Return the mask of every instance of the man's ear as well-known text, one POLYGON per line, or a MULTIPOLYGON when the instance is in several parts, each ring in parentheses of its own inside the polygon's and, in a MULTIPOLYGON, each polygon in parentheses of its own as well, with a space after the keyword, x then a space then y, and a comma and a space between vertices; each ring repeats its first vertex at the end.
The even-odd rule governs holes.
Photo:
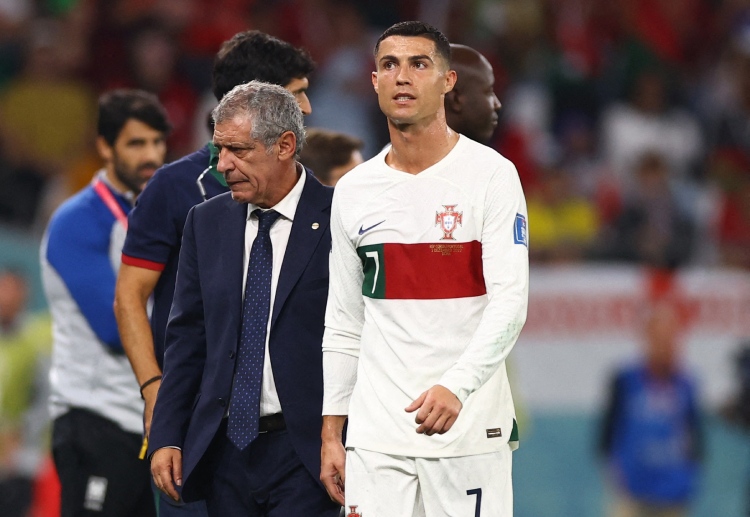
POLYGON ((371 74, 371 79, 374 89, 377 94, 378 91, 378 83, 377 72, 375 71, 374 70, 371 74))
POLYGON ((96 141, 96 145, 97 151, 101 158, 106 162, 111 162, 113 159, 113 150, 112 148, 103 136, 97 136, 96 141))
POLYGON ((445 90, 444 90, 446 94, 454 89, 455 85, 457 81, 457 72, 451 69, 446 72, 445 77, 445 90))
POLYGON ((279 147, 279 159, 283 160, 295 159, 296 142, 296 135, 291 131, 286 131, 278 138, 277 144, 279 147))

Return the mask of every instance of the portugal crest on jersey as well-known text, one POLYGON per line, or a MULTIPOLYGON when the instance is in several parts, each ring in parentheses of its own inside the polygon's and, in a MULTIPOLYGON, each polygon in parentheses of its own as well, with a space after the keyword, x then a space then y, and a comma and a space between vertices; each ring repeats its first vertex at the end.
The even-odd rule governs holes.
POLYGON ((347 517, 362 517, 362 513, 358 512, 356 512, 357 506, 358 505, 349 505, 350 511, 347 515, 347 517))
POLYGON ((442 212, 436 212, 435 225, 440 225, 441 229, 443 232, 443 236, 440 240, 455 240, 453 233, 455 230, 457 225, 462 225, 462 216, 463 212, 457 212, 455 209, 457 205, 443 205, 445 210, 442 212))

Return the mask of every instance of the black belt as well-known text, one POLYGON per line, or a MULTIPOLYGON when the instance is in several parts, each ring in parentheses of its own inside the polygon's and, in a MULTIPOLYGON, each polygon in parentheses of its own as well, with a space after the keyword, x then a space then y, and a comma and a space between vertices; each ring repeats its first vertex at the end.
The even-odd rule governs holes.
POLYGON ((265 433, 283 430, 286 429, 285 421, 282 413, 278 413, 276 414, 260 417, 259 422, 259 433, 265 433))

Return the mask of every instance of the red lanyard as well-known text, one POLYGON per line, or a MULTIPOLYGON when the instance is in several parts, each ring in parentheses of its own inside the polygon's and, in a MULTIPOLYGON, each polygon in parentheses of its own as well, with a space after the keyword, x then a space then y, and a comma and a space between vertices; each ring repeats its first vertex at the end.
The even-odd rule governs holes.
POLYGON ((115 217, 123 226, 127 231, 128 225, 127 217, 122 208, 116 200, 111 192, 100 178, 96 178, 93 183, 93 189, 115 217))

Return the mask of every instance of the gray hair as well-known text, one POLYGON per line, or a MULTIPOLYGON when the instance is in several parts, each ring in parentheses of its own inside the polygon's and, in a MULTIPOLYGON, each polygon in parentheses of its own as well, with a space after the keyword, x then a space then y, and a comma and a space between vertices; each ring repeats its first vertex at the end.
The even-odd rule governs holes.
POLYGON ((281 86, 254 80, 247 83, 238 85, 225 95, 219 104, 212 112, 212 116, 215 123, 220 123, 241 116, 247 117, 251 120, 252 130, 249 136, 253 139, 261 142, 267 147, 269 152, 280 136, 287 131, 292 131, 296 137, 296 147, 295 152, 297 156, 305 143, 305 133, 302 112, 297 101, 292 93, 281 86))

